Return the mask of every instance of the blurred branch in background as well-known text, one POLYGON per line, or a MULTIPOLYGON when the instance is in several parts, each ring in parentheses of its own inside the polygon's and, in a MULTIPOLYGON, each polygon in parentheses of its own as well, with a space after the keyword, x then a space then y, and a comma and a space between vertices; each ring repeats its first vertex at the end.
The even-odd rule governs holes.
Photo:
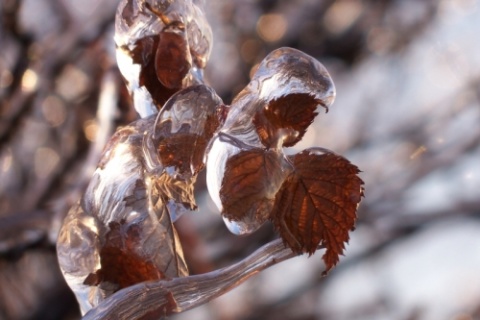
MULTIPOLYGON (((214 33, 214 47, 206 73, 210 83, 227 103, 248 82, 250 73, 267 53, 281 46, 295 47, 319 59, 331 73, 337 87, 337 100, 327 115, 321 115, 294 152, 313 146, 321 146, 344 154, 362 169, 367 188, 366 197, 360 208, 359 221, 343 260, 327 278, 320 278, 323 267, 320 257, 299 257, 279 264, 211 303, 171 318, 180 319, 465 319, 480 317, 480 226, 480 46, 477 40, 480 29, 480 2, 473 0, 451 1, 256 1, 228 1, 210 0, 206 7, 214 33)), ((1 0, 0 5, 0 234, 0 319, 63 319, 79 317, 77 306, 58 270, 54 249, 58 228, 69 207, 78 199, 96 165, 102 146, 116 127, 135 120, 124 85, 115 65, 112 27, 117 1, 29 0, 1 0)), ((276 237, 268 225, 249 237, 239 238, 228 233, 205 192, 204 182, 199 181, 197 196, 200 212, 185 216, 177 223, 191 270, 200 273, 230 265, 276 237)))

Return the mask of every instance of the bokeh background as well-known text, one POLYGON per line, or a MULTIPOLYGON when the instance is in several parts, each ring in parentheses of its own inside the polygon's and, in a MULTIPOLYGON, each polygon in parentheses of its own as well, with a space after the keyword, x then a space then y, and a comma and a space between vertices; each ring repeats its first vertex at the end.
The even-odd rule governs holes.
MULTIPOLYGON (((295 47, 315 57, 328 68, 337 87, 337 99, 328 114, 321 113, 302 141, 291 152, 314 146, 321 146, 342 154, 360 167, 366 186, 366 196, 361 206, 356 230, 339 265, 326 277, 320 277, 324 268, 320 252, 311 257, 297 257, 261 273, 231 292, 203 306, 170 318, 175 319, 314 319, 459 320, 480 319, 480 1, 474 0, 362 0, 206 0, 206 11, 214 32, 214 46, 206 72, 208 81, 227 104, 248 83, 250 73, 267 53, 281 46, 295 47)), ((63 280, 57 265, 54 245, 60 224, 68 209, 80 196, 96 166, 102 148, 116 127, 133 121, 136 117, 114 59, 113 24, 118 0, 0 0, 0 319, 76 319, 80 317, 76 301, 63 280)), ((200 273, 233 264, 276 236, 269 224, 247 237, 236 237, 228 233, 206 191, 203 175, 198 182, 197 195, 200 211, 182 217, 177 224, 192 273, 200 273)))

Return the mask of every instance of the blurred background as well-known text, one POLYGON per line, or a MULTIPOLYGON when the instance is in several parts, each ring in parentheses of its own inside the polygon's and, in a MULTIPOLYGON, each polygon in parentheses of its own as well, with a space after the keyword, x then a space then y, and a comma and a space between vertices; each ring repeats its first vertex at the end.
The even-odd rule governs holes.
MULTIPOLYGON (((282 46, 295 47, 320 60, 330 72, 337 87, 337 99, 328 114, 321 114, 292 153, 313 146, 322 146, 345 156, 360 168, 366 185, 366 196, 360 207, 357 227, 337 268, 322 278, 323 265, 320 252, 311 257, 297 257, 259 274, 231 292, 205 305, 170 319, 329 319, 459 320, 480 319, 480 0, 388 0, 382 1, 338 0, 207 0, 206 11, 214 33, 214 47, 205 73, 209 82, 227 104, 248 82, 251 71, 270 51, 282 46)), ((115 62, 113 28, 117 0, 0 0, 0 319, 80 319, 78 307, 57 266, 55 244, 59 227, 68 209, 81 195, 95 167, 102 148, 116 127, 133 121, 136 116, 115 62)), ((238 237, 229 234, 210 199, 202 176, 198 180, 197 197, 200 211, 184 216, 176 223, 192 273, 203 273, 238 261, 276 236, 269 224, 250 236, 238 237)))

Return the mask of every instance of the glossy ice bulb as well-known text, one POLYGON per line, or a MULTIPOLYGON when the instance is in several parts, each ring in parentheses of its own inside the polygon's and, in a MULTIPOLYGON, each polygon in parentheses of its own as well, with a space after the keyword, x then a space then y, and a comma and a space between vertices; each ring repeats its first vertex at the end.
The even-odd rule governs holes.
POLYGON ((207 158, 207 186, 212 199, 219 209, 229 230, 236 235, 247 234, 255 231, 269 219, 275 196, 290 169, 290 165, 285 159, 282 152, 253 147, 244 144, 230 136, 220 132, 213 142, 207 158))
POLYGON ((307 129, 318 113, 319 105, 327 110, 335 98, 335 86, 326 68, 318 61, 312 57, 298 50, 291 48, 280 48, 270 53, 260 64, 249 83, 235 98, 232 104, 230 112, 222 131, 230 134, 250 145, 261 145, 268 148, 279 148, 283 146, 291 146, 300 141, 307 129))
POLYGON ((263 178, 270 179, 263 190, 257 190, 263 199, 256 202, 247 211, 253 210, 253 213, 245 215, 243 220, 225 218, 226 224, 230 231, 236 234, 249 233, 259 228, 268 218, 274 196, 288 170, 288 166, 281 164, 282 148, 294 145, 301 139, 317 114, 319 106, 327 109, 333 103, 335 96, 335 87, 329 74, 322 64, 307 54, 292 48, 280 48, 269 54, 261 63, 249 83, 234 99, 224 125, 218 135, 214 137, 208 156, 207 165, 207 183, 210 195, 224 217, 232 216, 225 207, 225 198, 222 199, 222 191, 232 178, 224 175, 230 160, 252 150, 273 150, 279 154, 278 172, 263 178))
POLYGON ((212 32, 198 1, 185 0, 181 1, 163 0, 123 0, 118 7, 116 18, 115 39, 117 46, 117 62, 133 97, 135 108, 142 118, 157 112, 160 107, 169 99, 172 94, 183 88, 203 82, 203 70, 206 65, 210 54, 212 41, 212 32))
POLYGON ((167 102, 158 115, 152 138, 158 146, 158 150, 161 161, 167 173, 174 177, 178 177, 184 179, 189 179, 196 175, 204 166, 205 152, 209 142, 218 129, 223 122, 223 114, 225 106, 214 90, 204 85, 198 85, 184 89, 176 94, 167 102))

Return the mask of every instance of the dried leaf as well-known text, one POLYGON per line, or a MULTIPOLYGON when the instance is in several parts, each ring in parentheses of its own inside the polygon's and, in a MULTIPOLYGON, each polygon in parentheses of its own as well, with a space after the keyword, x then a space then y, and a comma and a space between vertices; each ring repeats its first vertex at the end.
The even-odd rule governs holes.
POLYGON ((271 150, 255 149, 242 151, 227 160, 225 171, 220 191, 220 198, 223 206, 222 215, 227 218, 234 221, 239 221, 247 217, 252 217, 262 222, 268 219, 273 203, 275 195, 279 188, 284 178, 285 172, 281 169, 284 165, 282 154, 271 150))
POLYGON ((105 242, 100 251, 100 256, 101 268, 86 278, 83 284, 92 285, 99 285, 103 287, 108 287, 110 290, 115 291, 144 281, 161 279, 165 277, 152 261, 139 256, 136 252, 136 247, 141 246, 143 241, 142 236, 141 226, 137 224, 129 225, 123 220, 119 222, 112 222, 108 225, 110 229, 105 236, 105 242))
POLYGON ((262 110, 256 113, 253 121, 262 143, 267 147, 276 147, 280 141, 280 146, 288 147, 292 146, 302 139, 308 127, 313 121, 317 114, 316 110, 319 103, 314 96, 304 93, 296 93, 283 96, 275 100, 270 101, 268 105, 262 110))
POLYGON ((159 34, 159 41, 156 53, 155 62, 155 66, 156 74, 159 80, 165 87, 170 89, 181 88, 183 80, 190 70, 192 63, 187 40, 184 35, 170 31, 165 30, 159 34))
POLYGON ((69 220, 78 224, 85 220, 82 234, 95 233, 95 242, 89 246, 89 252, 73 249, 73 245, 67 237, 72 233, 69 229, 63 232, 62 242, 59 248, 70 247, 70 252, 62 255, 62 270, 76 266, 79 270, 75 275, 89 287, 89 302, 106 297, 118 290, 140 282, 169 278, 186 275, 188 271, 184 261, 182 249, 172 221, 183 211, 195 208, 192 180, 175 182, 162 170, 162 175, 158 176, 159 169, 163 169, 157 158, 146 161, 146 155, 152 153, 156 156, 156 148, 149 150, 149 145, 143 143, 151 137, 143 133, 155 125, 156 115, 145 119, 138 120, 129 125, 117 130, 104 151, 99 166, 95 172, 82 199, 81 207, 69 213, 69 220), (86 264, 83 255, 91 255, 96 258, 95 263, 86 264), (91 224, 95 222, 94 227, 85 228, 91 224))
POLYGON ((326 247, 326 252, 323 257, 328 271, 339 261, 339 254, 343 254, 344 245, 349 239, 348 231, 353 230, 356 218, 356 209, 363 195, 363 181, 358 177, 359 169, 346 159, 327 150, 319 148, 312 148, 290 157, 294 169, 286 179, 276 197, 272 215, 272 219, 285 243, 295 252, 313 254, 321 243, 326 247))
POLYGON ((159 43, 159 35, 142 38, 136 41, 135 46, 131 53, 132 59, 135 63, 141 66, 138 82, 140 86, 144 86, 147 89, 156 105, 161 107, 173 94, 179 90, 179 88, 169 88, 160 82, 155 67, 155 51, 159 43))

